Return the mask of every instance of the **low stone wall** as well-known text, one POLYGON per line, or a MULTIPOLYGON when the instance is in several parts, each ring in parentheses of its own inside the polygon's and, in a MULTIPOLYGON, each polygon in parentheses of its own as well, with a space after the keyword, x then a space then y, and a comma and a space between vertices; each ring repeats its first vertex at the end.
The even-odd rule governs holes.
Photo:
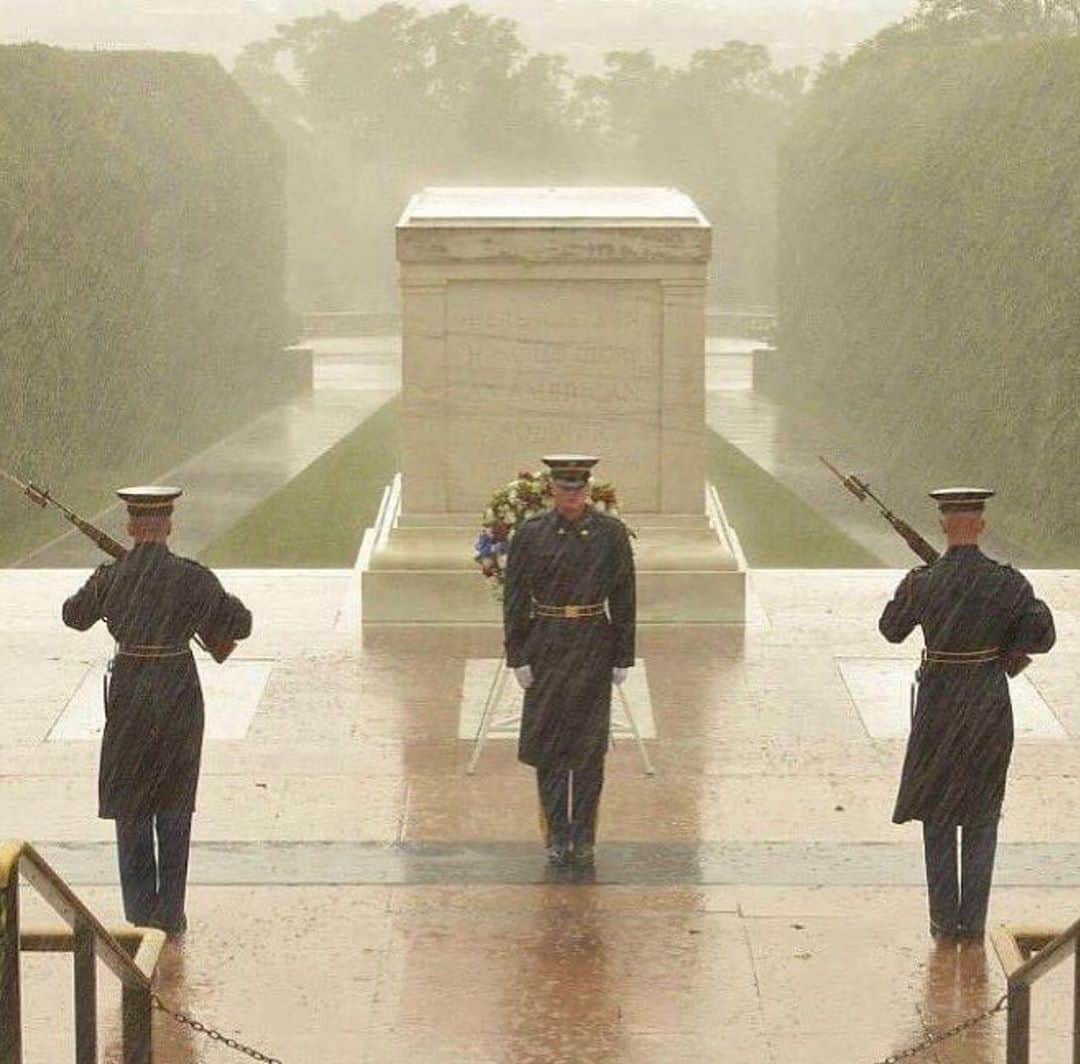
POLYGON ((302 315, 303 322, 302 335, 306 339, 374 335, 398 334, 401 330, 401 319, 398 311, 373 311, 347 310, 335 312, 307 312, 302 315))

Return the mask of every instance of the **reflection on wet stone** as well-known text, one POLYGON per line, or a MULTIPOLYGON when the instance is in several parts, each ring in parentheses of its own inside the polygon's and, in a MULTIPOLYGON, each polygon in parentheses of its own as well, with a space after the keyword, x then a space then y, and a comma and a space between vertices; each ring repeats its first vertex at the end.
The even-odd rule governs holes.
MULTIPOLYGON (((184 657, 182 685, 165 665, 119 665, 107 722, 100 682, 115 648, 102 625, 80 635, 60 625, 59 604, 83 584, 70 619, 146 621, 164 562, 128 587, 135 605, 87 575, 102 559, 88 538, 30 505, 9 480, 0 494, 0 834, 36 845, 108 927, 128 917, 170 926, 156 989, 167 1003, 290 1064, 872 1064, 991 1007, 1004 989, 1001 968, 964 897, 987 873, 997 830, 987 928, 1003 922, 1065 926, 1080 912, 1080 580, 1077 558, 1074 193, 1078 13, 1068 5, 926 1, 851 62, 820 63, 838 41, 856 42, 902 14, 747 5, 502 5, 520 26, 460 5, 385 6, 354 18, 295 5, 276 31, 266 3, 225 10, 100 12, 9 4, 0 21, 5 41, 34 38, 88 49, 0 48, 0 88, 12 117, 0 141, 0 463, 74 498, 123 538, 125 515, 109 503, 113 483, 177 482, 186 488, 173 547, 209 562, 256 619, 250 638, 221 666, 183 644, 208 618, 196 603, 175 632, 158 627, 138 645, 184 657), (572 833, 575 804, 569 777, 540 823, 534 770, 519 763, 516 724, 468 771, 484 687, 505 648, 499 612, 469 553, 490 492, 522 468, 579 449, 616 485, 637 533, 638 645, 625 649, 626 689, 657 772, 648 778, 627 735, 605 752, 594 861, 547 862, 544 843, 565 802, 572 833), (986 483, 997 489, 986 554, 1021 565, 993 585, 962 566, 941 595, 877 512, 844 496, 818 463, 827 454, 878 486, 935 546, 942 546, 926 491, 938 483, 986 483), (143 892, 121 891, 112 825, 96 818, 102 732, 125 726, 138 756, 122 763, 120 790, 148 793, 183 751, 197 781, 185 932, 151 867, 183 846, 175 802, 122 840, 143 892), (1055 651, 1008 682, 994 656, 1006 641, 1034 653, 1051 642, 1020 580, 1054 617, 1055 651), (916 731, 898 817, 950 805, 942 831, 891 823, 909 735, 916 731), (886 646, 932 616, 926 641, 937 654, 911 698, 922 642, 886 646), (973 637, 1008 598, 1018 615, 973 637)), ((23 1027, 27 1062, 72 1060, 74 1020, 66 961, 46 953, 23 958, 23 1027)), ((1070 965, 1039 983, 1031 1064, 1053 1064, 1072 1050, 1070 965)), ((1004 1016, 996 1015, 922 1055, 938 1064, 1005 1064, 1004 1016)), ((154 1016, 155 1061, 215 1064, 240 1057, 162 1015, 154 1016)), ((100 1044, 104 1061, 120 1062, 122 1001, 116 981, 99 965, 100 1044)), ((604 704, 611 655, 569 638, 543 664, 599 679, 604 704)), ((56 921, 29 885, 22 889, 24 927, 56 921)), ((194 597, 207 570, 193 566, 170 601, 194 597)), ((574 768, 580 789, 597 786, 595 759, 574 768)), ((499 713, 521 707, 511 681, 499 713)))

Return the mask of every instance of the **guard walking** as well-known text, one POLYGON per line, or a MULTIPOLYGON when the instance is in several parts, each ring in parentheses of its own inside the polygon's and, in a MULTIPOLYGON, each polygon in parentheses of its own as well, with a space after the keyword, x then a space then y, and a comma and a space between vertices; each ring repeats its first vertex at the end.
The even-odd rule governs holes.
POLYGON ((106 718, 99 769, 99 817, 114 820, 125 917, 133 925, 158 927, 172 937, 186 931, 185 898, 192 815, 195 807, 204 725, 203 696, 189 641, 197 637, 222 661, 237 640, 251 635, 252 617, 240 600, 224 591, 217 577, 203 565, 172 554, 167 545, 174 502, 182 491, 169 486, 122 488, 117 494, 127 503, 131 549, 119 560, 101 565, 63 607, 64 624, 82 631, 103 619, 117 644, 107 675, 105 698, 106 718))
POLYGON ((880 618, 879 631, 892 643, 902 642, 918 624, 922 626, 925 643, 913 704, 911 727, 893 821, 922 820, 931 935, 982 940, 984 933, 1000 815, 1013 743, 1013 723, 1007 669, 1026 654, 1046 652, 1055 644, 1052 614, 1021 573, 984 555, 977 544, 985 526, 983 508, 992 490, 952 487, 931 492, 939 507, 948 549, 933 565, 915 568, 904 577, 880 618))
POLYGON ((591 456, 555 455, 542 459, 552 473, 554 509, 527 521, 511 540, 504 585, 504 624, 506 660, 525 692, 518 755, 522 762, 535 767, 550 861, 557 866, 572 862, 587 865, 593 861, 597 818, 610 730, 612 683, 622 684, 635 659, 635 571, 628 531, 618 518, 595 510, 586 499, 590 471, 599 459, 591 456))

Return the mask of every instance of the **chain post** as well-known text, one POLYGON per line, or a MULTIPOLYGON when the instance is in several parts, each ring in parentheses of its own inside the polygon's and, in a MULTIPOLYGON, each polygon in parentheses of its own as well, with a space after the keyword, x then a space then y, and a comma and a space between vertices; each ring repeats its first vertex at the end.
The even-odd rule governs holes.
POLYGON ((1080 939, 1078 939, 1074 947, 1074 989, 1073 1012, 1073 1064, 1080 1064, 1080 939))
POLYGON ((8 882, 0 887, 0 1064, 22 1064, 21 1014, 21 971, 20 948, 19 885, 18 866, 11 869, 8 882))
POLYGON ((93 929, 85 920, 80 917, 75 921, 73 958, 76 1055, 77 1064, 97 1064, 97 990, 95 945, 93 929))
POLYGON ((1029 1064, 1030 1056, 1030 1006, 1031 988, 1027 985, 1010 981, 1008 985, 1008 995, 1009 1011, 1007 1029, 1007 1045, 1006 1060, 1007 1064, 1029 1064))
POLYGON ((121 1005, 122 1009, 122 1019, 123 1059, 124 1064, 152 1064, 152 994, 148 991, 124 982, 122 989, 121 1005))

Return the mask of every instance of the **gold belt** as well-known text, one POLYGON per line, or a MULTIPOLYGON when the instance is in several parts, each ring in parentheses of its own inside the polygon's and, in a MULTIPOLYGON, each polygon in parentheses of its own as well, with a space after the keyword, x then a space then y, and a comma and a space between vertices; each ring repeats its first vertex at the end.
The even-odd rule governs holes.
POLYGON ((999 647, 993 647, 976 650, 959 652, 940 650, 924 649, 922 656, 923 662, 927 663, 953 665, 972 665, 988 663, 998 660, 1001 656, 999 647))
POLYGON ((115 655, 146 660, 154 660, 178 657, 192 652, 187 645, 151 645, 119 645, 115 655))
POLYGON ((605 608, 603 603, 586 604, 555 605, 543 604, 533 600, 532 609, 534 616, 549 618, 574 619, 601 616, 605 616, 605 608))

